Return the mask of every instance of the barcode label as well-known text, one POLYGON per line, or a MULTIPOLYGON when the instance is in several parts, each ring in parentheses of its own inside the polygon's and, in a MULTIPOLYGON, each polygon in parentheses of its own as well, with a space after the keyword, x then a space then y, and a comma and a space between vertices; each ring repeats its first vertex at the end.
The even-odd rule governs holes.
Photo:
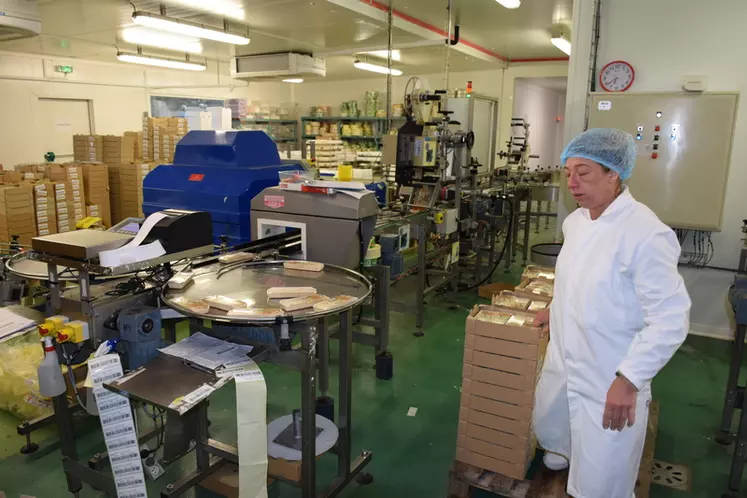
POLYGON ((252 370, 250 371, 243 372, 235 376, 235 381, 251 381, 263 379, 263 376, 260 370, 252 370))
POLYGON ((134 427, 130 424, 125 425, 107 430, 104 433, 106 438, 111 438, 128 434, 134 432, 134 427))
POLYGON ((115 354, 110 355, 106 355, 89 361, 89 366, 93 369, 98 369, 104 366, 120 363, 120 358, 115 354))
POLYGON ((139 491, 136 491, 132 492, 118 493, 118 498, 147 498, 147 494, 145 492, 139 491))
POLYGON ((121 422, 126 420, 130 420, 130 414, 128 410, 121 413, 117 413, 113 415, 106 417, 101 417, 101 421, 103 425, 107 425, 112 424, 117 422, 121 422))
POLYGON ((115 467, 113 467, 113 472, 115 476, 119 476, 123 475, 130 474, 141 471, 141 466, 138 460, 137 464, 131 464, 115 467))
POLYGON ((134 438, 129 437, 131 438, 127 438, 111 442, 109 445, 110 452, 123 448, 130 445, 136 445, 138 441, 134 438))
POLYGON ((116 485, 117 483, 117 488, 125 488, 144 484, 144 478, 138 477, 126 478, 128 479, 117 480, 116 485))
POLYGON ((122 398, 116 400, 105 403, 102 403, 99 407, 99 413, 103 413, 108 411, 122 407, 128 406, 130 404, 126 398, 122 398))
POLYGON ((120 372, 114 371, 115 372, 104 373, 103 375, 99 375, 93 374, 92 379, 95 387, 105 383, 118 378, 122 376, 120 372))
POLYGON ((139 459, 140 457, 139 452, 133 451, 127 451, 127 452, 110 456, 110 461, 112 465, 123 462, 129 460, 139 459))

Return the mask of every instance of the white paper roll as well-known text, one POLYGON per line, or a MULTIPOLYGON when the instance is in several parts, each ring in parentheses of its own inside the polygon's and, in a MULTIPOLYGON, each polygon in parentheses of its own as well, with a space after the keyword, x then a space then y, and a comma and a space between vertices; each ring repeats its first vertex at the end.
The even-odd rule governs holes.
POLYGON ((239 498, 267 498, 267 436, 266 413, 267 397, 265 380, 258 366, 254 364, 243 372, 235 376, 237 408, 237 431, 239 462, 239 498))

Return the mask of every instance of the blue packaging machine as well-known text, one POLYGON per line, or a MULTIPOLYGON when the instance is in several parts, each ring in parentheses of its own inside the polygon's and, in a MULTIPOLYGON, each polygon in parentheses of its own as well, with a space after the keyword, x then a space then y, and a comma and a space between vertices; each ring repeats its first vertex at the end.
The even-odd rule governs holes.
POLYGON ((279 172, 305 169, 301 163, 283 162, 280 158, 275 144, 263 131, 191 131, 177 144, 173 165, 160 165, 147 175, 143 183, 143 211, 146 216, 167 209, 181 209, 193 211, 206 211, 211 214, 213 227, 213 241, 217 246, 225 242, 229 247, 251 241, 250 205, 252 198, 266 188, 279 184, 279 172))

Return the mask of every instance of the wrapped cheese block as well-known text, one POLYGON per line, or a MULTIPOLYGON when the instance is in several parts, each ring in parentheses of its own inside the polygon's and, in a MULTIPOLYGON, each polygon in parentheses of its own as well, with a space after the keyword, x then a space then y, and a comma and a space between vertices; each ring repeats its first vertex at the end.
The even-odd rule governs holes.
POLYGON ((321 312, 329 311, 338 308, 342 307, 357 299, 356 297, 345 295, 341 295, 334 298, 330 299, 326 301, 321 301, 313 305, 314 311, 321 312))
POLYGON ((284 268, 294 270, 310 271, 315 272, 320 272, 325 268, 323 263, 304 261, 285 261, 284 264, 284 268))
POLYGON ((227 315, 235 317, 273 317, 285 314, 284 313, 283 310, 279 308, 237 308, 228 311, 227 315))
POLYGON ((218 258, 218 261, 222 264, 228 264, 235 263, 243 261, 252 261, 256 259, 256 255, 252 253, 242 252, 232 253, 223 255, 218 258))
POLYGON ((193 279, 193 272, 181 272, 171 278, 168 282, 168 288, 173 289, 180 290, 185 288, 193 279))
POLYGON ((504 293, 495 297, 492 304, 512 308, 517 308, 526 309, 530 306, 531 300, 528 298, 504 293))
POLYGON ((275 287, 267 289, 267 295, 268 299, 281 299, 310 296, 316 294, 317 290, 312 287, 275 287))
POLYGON ((203 300, 192 301, 183 297, 178 297, 172 301, 179 306, 183 307, 191 312, 198 314, 208 314, 211 305, 203 300))
POLYGON ((475 317, 477 320, 484 321, 501 324, 506 324, 510 318, 511 320, 512 314, 510 313, 485 310, 481 310, 475 317))
POLYGON ((317 304, 323 301, 327 301, 329 298, 325 296, 317 294, 312 294, 314 295, 283 300, 278 303, 284 311, 290 312, 312 307, 317 304))
POLYGON ((205 297, 204 301, 208 303, 211 307, 221 310, 225 311, 229 311, 233 309, 242 308, 246 308, 247 304, 242 301, 224 296, 217 295, 205 297))

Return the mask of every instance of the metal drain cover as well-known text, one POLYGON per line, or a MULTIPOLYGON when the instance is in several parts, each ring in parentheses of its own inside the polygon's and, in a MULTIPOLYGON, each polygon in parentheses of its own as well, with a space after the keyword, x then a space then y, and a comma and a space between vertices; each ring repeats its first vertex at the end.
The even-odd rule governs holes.
POLYGON ((663 486, 687 492, 690 488, 690 470, 688 466, 657 460, 653 462, 652 475, 652 482, 663 486))

